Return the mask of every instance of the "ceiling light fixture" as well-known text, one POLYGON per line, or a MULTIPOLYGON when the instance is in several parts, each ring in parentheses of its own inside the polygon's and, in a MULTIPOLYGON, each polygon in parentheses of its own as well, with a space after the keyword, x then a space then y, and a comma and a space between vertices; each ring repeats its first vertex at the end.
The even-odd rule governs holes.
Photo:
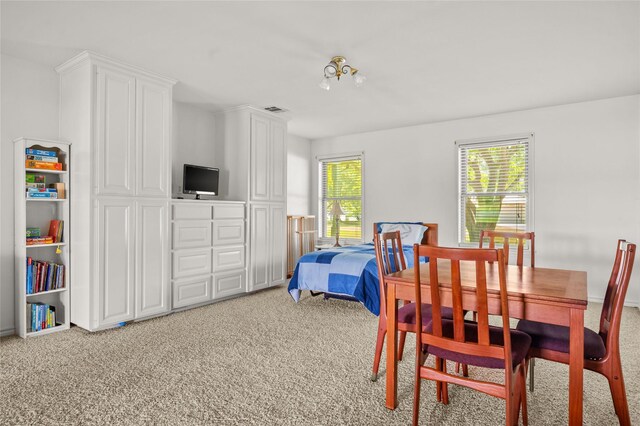
POLYGON ((331 59, 328 65, 325 66, 324 71, 324 77, 319 84, 319 87, 328 91, 331 87, 330 78, 337 78, 338 81, 342 75, 349 74, 352 76, 356 87, 361 87, 366 80, 365 76, 359 73, 358 69, 347 64, 345 58, 341 56, 336 56, 331 59))

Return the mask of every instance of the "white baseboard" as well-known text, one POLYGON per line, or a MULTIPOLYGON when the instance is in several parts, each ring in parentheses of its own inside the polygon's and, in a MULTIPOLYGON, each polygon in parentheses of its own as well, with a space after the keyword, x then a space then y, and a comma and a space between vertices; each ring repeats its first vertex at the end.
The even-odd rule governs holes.
POLYGON ((4 337, 11 336, 15 334, 15 329, 13 328, 10 329, 0 330, 0 337, 4 337))
MULTIPOLYGON (((604 302, 604 298, 602 297, 588 297, 588 302, 598 303, 602 304, 604 302)), ((640 308, 640 304, 637 302, 625 302, 624 306, 627 307, 633 307, 640 308)))

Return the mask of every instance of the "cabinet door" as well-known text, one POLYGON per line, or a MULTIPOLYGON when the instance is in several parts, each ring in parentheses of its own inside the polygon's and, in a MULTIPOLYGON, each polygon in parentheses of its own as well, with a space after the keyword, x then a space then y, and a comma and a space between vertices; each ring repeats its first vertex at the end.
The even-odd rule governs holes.
POLYGON ((133 195, 135 188, 134 184, 135 148, 135 78, 108 68, 98 67, 97 72, 96 142, 96 148, 95 161, 99 195, 133 195))
POLYGON ((134 201, 114 199, 99 201, 98 210, 99 236, 96 242, 99 255, 98 263, 99 277, 99 292, 97 296, 99 305, 98 326, 104 326, 134 319, 134 243, 135 236, 134 227, 134 201))
POLYGON ((284 283, 286 279, 286 213, 284 205, 272 205, 270 208, 270 225, 269 229, 270 235, 270 270, 269 285, 275 285, 284 283))
POLYGON ((171 118, 171 88, 141 79, 136 79, 136 143, 137 163, 136 172, 136 194, 140 196, 169 197, 170 156, 171 118))
POLYGON ((284 124, 274 120, 271 124, 270 136, 271 134, 271 159, 270 176, 271 186, 270 199, 273 201, 286 201, 286 173, 287 169, 286 165, 287 147, 286 132, 284 124))
POLYGON ((159 314, 168 311, 170 302, 169 287, 168 206, 168 202, 158 201, 143 201, 137 203, 136 228, 136 244, 137 248, 136 265, 136 318, 159 314))
POLYGON ((269 120, 252 114, 251 119, 251 141, 250 164, 251 200, 258 201, 269 201, 269 189, 270 185, 269 181, 270 157, 270 125, 269 120))
POLYGON ((251 205, 251 238, 250 277, 249 291, 254 291, 269 286, 269 261, 270 257, 269 252, 269 205, 262 205, 251 205))

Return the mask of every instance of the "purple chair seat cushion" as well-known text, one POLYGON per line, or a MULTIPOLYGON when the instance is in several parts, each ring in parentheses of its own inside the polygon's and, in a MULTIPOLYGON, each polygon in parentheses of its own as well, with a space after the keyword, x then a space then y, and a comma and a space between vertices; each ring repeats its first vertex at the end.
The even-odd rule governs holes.
MULTIPOLYGON (((447 360, 480 367, 504 369, 505 364, 503 359, 494 358, 475 355, 468 355, 449 350, 443 349, 433 345, 428 345, 427 352, 433 355, 447 360)), ((529 350, 532 339, 528 334, 515 330, 510 330, 512 363, 514 368, 524 360, 529 350)), ((465 321, 464 327, 465 331, 465 341, 477 343, 478 339, 478 328, 477 323, 470 321, 465 321)), ((489 340, 492 345, 498 345, 502 346, 504 344, 503 327, 489 326, 489 340)), ((449 338, 453 338, 454 321, 443 319, 442 324, 443 337, 449 338)), ((425 331, 428 333, 432 333, 432 324, 428 324, 425 331)))
MULTIPOLYGON (((415 324, 416 321, 415 302, 413 302, 406 305, 399 307, 398 312, 398 322, 402 323, 415 324)), ((428 304, 422 304, 422 321, 423 325, 427 325, 432 319, 432 305, 428 304)), ((441 310, 443 318, 453 318, 453 313, 451 308, 442 307, 441 310)))
MULTIPOLYGON (((526 320, 520 320, 517 326, 517 330, 524 332, 530 335, 532 339, 532 347, 551 350, 565 353, 569 353, 570 343, 570 331, 569 327, 550 324, 526 320)), ((606 354, 606 348, 603 340, 599 334, 585 327, 584 330, 584 356, 588 359, 602 359, 606 354)))

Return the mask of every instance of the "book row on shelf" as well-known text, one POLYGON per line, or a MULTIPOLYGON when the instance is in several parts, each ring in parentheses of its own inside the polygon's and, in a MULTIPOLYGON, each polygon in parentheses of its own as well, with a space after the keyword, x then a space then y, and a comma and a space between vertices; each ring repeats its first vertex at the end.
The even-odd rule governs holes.
POLYGON ((64 288, 65 282, 65 266, 60 264, 52 263, 38 260, 34 261, 31 257, 27 257, 26 280, 26 294, 32 294, 64 288))
POLYGON ((30 173, 25 173, 25 193, 27 199, 66 199, 65 188, 65 184, 62 182, 54 182, 47 185, 46 180, 46 176, 42 174, 30 173))
POLYGON ((52 151, 28 148, 26 148, 25 163, 26 168, 63 171, 63 164, 59 160, 58 155, 56 151, 52 151))
POLYGON ((30 330, 33 332, 39 331, 56 326, 56 316, 55 307, 47 304, 39 303, 27 303, 27 322, 30 326, 30 330))
POLYGON ((55 219, 50 221, 48 234, 43 236, 39 227, 28 227, 26 230, 26 245, 63 243, 63 239, 64 221, 62 220, 55 219))

